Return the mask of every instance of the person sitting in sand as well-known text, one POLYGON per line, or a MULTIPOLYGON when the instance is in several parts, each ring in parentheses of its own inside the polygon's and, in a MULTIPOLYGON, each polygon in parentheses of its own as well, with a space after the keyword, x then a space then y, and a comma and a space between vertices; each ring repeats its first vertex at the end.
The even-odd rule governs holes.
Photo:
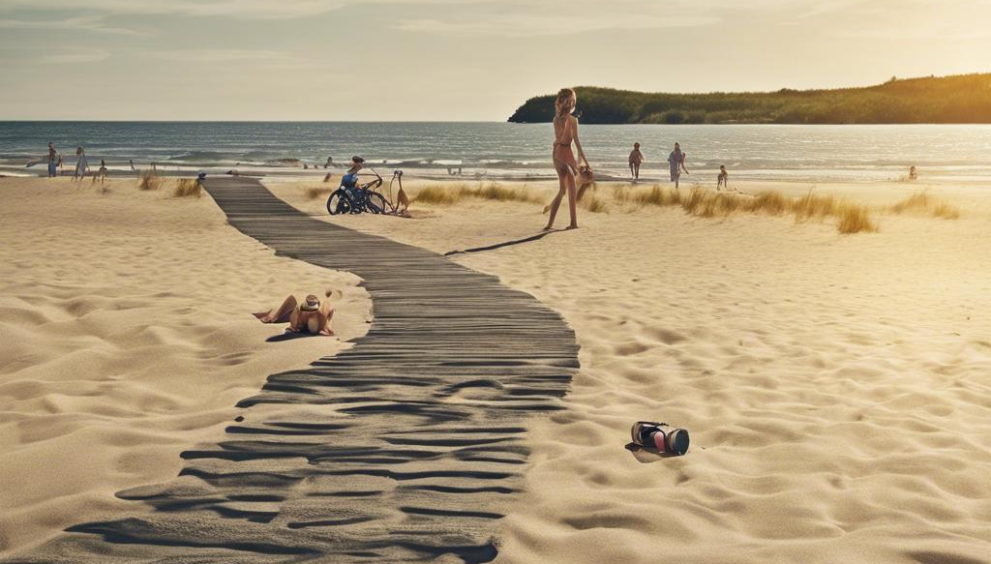
POLYGON ((629 165, 632 176, 634 180, 638 180, 640 167, 645 160, 643 154, 640 149, 640 143, 636 142, 632 151, 629 156, 629 165))
POLYGON ((721 165, 719 174, 717 178, 717 191, 719 191, 721 187, 725 187, 728 191, 728 172, 726 169, 725 165, 721 165))
POLYGON ((671 181, 675 183, 677 190, 680 186, 680 177, 682 170, 687 174, 690 174, 686 166, 686 162, 687 154, 682 152, 679 143, 675 143, 674 147, 674 151, 671 152, 668 159, 670 169, 671 181))
POLYGON ((918 179, 919 175, 916 167, 913 165, 914 166, 910 166, 909 173, 909 180, 913 181, 918 179))
POLYGON ((88 170, 88 160, 82 147, 77 147, 76 153, 77 157, 77 161, 74 173, 73 179, 83 180, 88 170))
POLYGON ((553 163, 559 179, 559 191, 550 204, 550 214, 548 223, 544 230, 548 231, 552 229, 561 201, 567 192, 571 221, 567 229, 577 229, 577 192, 576 177, 579 173, 579 165, 572 150, 572 144, 576 147, 580 158, 589 177, 594 176, 582 148, 578 134, 578 120, 573 114, 578 99, 575 92, 572 88, 562 88, 555 99, 555 116, 553 120, 555 138, 552 154, 553 163))
MULTIPOLYGON (((257 313, 253 314, 263 323, 290 323, 287 332, 329 336, 334 335, 331 325, 335 310, 330 305, 327 301, 322 302, 316 295, 308 295, 302 303, 298 303, 295 297, 290 294, 278 308, 265 313, 257 313)), ((329 298, 330 291, 326 294, 329 298)))

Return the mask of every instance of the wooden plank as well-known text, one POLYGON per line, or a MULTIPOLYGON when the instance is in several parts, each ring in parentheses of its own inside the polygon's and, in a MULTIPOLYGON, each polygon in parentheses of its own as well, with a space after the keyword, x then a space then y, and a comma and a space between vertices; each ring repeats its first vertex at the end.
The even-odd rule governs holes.
POLYGON ((261 392, 240 402, 244 414, 227 429, 228 440, 183 452, 185 467, 177 478, 165 484, 122 492, 117 495, 153 507, 110 522, 84 524, 11 562, 122 562, 231 563, 323 561, 330 562, 409 562, 456 556, 466 562, 486 562, 495 557, 495 522, 509 511, 521 485, 528 453, 523 441, 527 417, 559 409, 578 363, 574 335, 558 314, 542 306, 532 296, 503 287, 495 277, 475 272, 434 253, 314 219, 283 203, 255 180, 209 178, 204 185, 234 227, 285 255, 327 268, 352 272, 362 278, 373 300, 375 318, 367 335, 341 354, 315 361, 309 369, 271 375, 261 392))

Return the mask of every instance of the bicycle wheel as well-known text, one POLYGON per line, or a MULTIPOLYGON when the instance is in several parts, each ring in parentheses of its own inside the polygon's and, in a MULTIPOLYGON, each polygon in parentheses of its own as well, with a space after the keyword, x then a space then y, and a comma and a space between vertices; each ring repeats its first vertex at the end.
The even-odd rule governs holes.
POLYGON ((327 209, 330 215, 347 214, 351 212, 351 205, 350 200, 342 190, 337 190, 331 194, 327 202, 327 209))
POLYGON ((386 201, 383 195, 376 192, 368 192, 366 196, 366 204, 368 211, 374 214, 381 214, 387 211, 386 201))

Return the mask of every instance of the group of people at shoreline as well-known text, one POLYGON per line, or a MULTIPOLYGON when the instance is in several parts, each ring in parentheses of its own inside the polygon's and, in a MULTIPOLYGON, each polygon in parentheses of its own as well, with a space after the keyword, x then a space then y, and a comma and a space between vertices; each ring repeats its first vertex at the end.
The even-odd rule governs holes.
MULTIPOLYGON (((687 168, 687 154, 681 151, 680 143, 674 143, 674 149, 669 155, 667 159, 669 166, 671 182, 675 183, 676 188, 680 188, 680 177, 682 173, 686 174, 690 174, 687 168)), ((629 156, 628 162, 632 179, 635 181, 639 180, 641 167, 646 160, 642 151, 640 142, 636 142, 629 156)), ((723 185, 728 176, 725 170, 725 166, 721 166, 720 171, 720 176, 717 188, 723 185)))
MULTIPOLYGON (((108 174, 108 171, 105 160, 101 159, 100 166, 95 172, 91 172, 88 158, 83 147, 79 146, 75 152, 77 158, 72 177, 75 180, 81 180, 89 174, 93 176, 94 182, 98 179, 105 180, 108 174)), ((47 163, 47 178, 54 178, 58 176, 63 164, 63 159, 62 155, 56 148, 53 142, 49 142, 48 146, 47 163)))

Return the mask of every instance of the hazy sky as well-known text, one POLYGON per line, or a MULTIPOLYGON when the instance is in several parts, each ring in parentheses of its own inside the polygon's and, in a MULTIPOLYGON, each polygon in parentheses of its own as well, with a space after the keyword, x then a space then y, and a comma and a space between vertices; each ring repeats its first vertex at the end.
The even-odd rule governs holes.
POLYGON ((208 0, 0 0, 0 119, 379 120, 503 120, 530 96, 555 92, 561 86, 592 85, 649 91, 728 91, 868 85, 897 77, 991 71, 991 0, 208 0))

